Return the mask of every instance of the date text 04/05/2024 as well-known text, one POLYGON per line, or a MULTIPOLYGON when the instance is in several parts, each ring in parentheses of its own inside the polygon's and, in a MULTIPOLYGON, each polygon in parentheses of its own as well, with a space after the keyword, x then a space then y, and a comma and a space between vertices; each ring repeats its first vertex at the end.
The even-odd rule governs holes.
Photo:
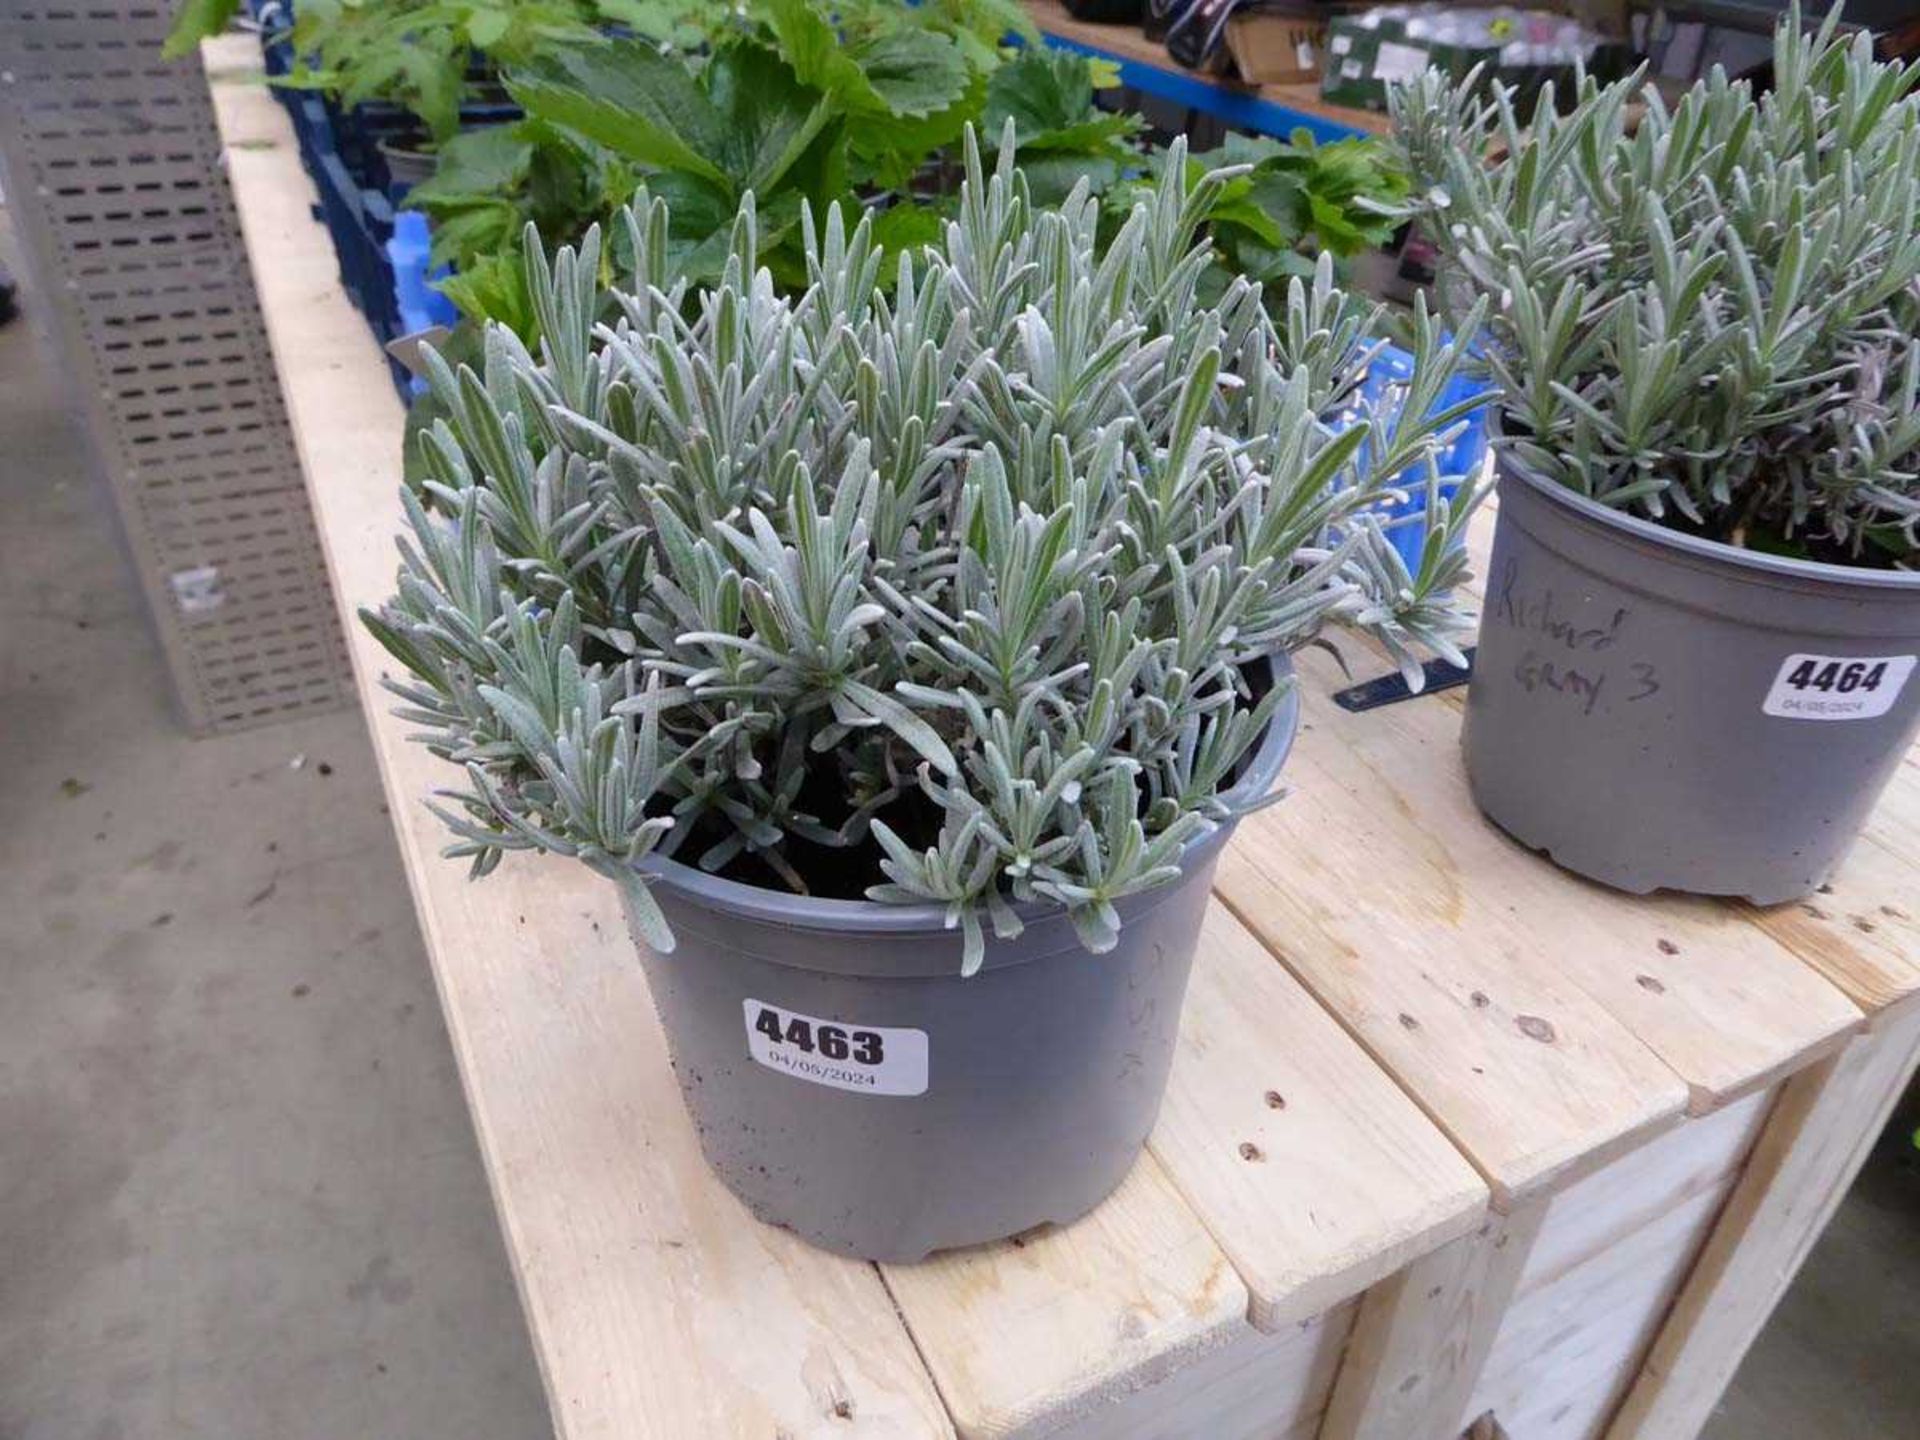
POLYGON ((926 1032, 917 1028, 862 1025, 802 1014, 749 997, 743 1004, 748 1050, 754 1062, 800 1080, 845 1090, 878 1095, 911 1096, 926 1092, 929 1048, 926 1032))

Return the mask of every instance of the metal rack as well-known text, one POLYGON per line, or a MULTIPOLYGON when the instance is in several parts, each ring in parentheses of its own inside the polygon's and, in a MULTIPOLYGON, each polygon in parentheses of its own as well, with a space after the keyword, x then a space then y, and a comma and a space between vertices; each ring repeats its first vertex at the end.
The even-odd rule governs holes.
POLYGON ((7 201, 27 259, 27 300, 44 318, 120 521, 188 727, 197 733, 232 730, 350 703, 352 678, 226 175, 202 67, 160 58, 170 8, 153 0, 8 0, 0 9, 0 157, 8 176, 7 201))

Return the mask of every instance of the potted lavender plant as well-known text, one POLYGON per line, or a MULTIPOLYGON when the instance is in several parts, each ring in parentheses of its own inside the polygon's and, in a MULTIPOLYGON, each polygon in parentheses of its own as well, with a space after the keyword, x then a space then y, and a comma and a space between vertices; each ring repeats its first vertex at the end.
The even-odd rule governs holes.
POLYGON ((1566 114, 1546 95, 1529 115, 1432 73, 1396 94, 1395 117, 1426 220, 1447 254, 1451 290, 1488 300, 1485 354, 1501 386, 1498 519, 1467 725, 1466 758, 1478 804, 1504 829, 1576 871, 1636 892, 1667 887, 1777 902, 1809 893, 1831 876, 1920 727, 1920 200, 1920 67, 1876 62, 1869 36, 1841 37, 1834 17, 1807 35, 1795 10, 1776 32, 1771 93, 1714 73, 1669 106, 1640 75, 1606 87, 1586 79, 1566 114))
POLYGON ((632 270, 604 295, 597 235, 548 262, 531 236, 527 277, 544 336, 538 357, 496 326, 479 372, 429 362, 446 418, 422 437, 432 481, 404 499, 412 529, 394 601, 364 619, 408 673, 392 682, 433 749, 465 771, 445 818, 479 874, 523 848, 573 855, 620 884, 686 1099, 713 1167, 756 1213, 835 1250, 897 1261, 1079 1215, 1120 1182, 1154 1123, 1214 861, 1238 815, 1268 794, 1296 726, 1289 652, 1335 620, 1367 627, 1396 651, 1449 650, 1466 498, 1431 497, 1427 549, 1410 572, 1374 514, 1391 476, 1434 455, 1458 417, 1434 402, 1458 360, 1420 313, 1407 404, 1339 434, 1320 421, 1357 382, 1374 316, 1318 279, 1293 285, 1277 322, 1246 282, 1205 303, 1197 227, 1227 174, 1188 187, 1179 157, 1102 252, 1085 185, 1055 211, 1036 211, 1008 158, 988 177, 969 142, 966 185, 942 239, 883 280, 868 221, 806 223, 807 289, 785 299, 756 263, 753 204, 742 208, 721 282, 696 296, 668 282, 665 207, 643 195, 624 218, 632 270))

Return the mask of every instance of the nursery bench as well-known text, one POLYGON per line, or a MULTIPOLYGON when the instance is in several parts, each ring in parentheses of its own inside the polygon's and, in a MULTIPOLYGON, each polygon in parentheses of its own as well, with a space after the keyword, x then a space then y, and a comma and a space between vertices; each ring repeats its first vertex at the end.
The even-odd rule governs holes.
POLYGON ((1138 24, 1107 24, 1078 20, 1057 0, 1023 0, 1028 13, 1049 44, 1117 63, 1123 85, 1229 124, 1283 140, 1302 127, 1320 144, 1388 130, 1390 122, 1384 113, 1333 104, 1322 99, 1316 83, 1247 85, 1208 76, 1181 67, 1159 42, 1147 39, 1138 24))
MULTIPOLYGON (((481 887, 439 854, 443 831, 419 801, 448 777, 390 713, 383 652, 351 616, 390 593, 403 416, 380 355, 344 294, 280 105, 232 75, 246 54, 217 41, 208 56, 233 185, 393 819, 558 1433, 571 1437, 1038 1436, 1450 1440, 1487 1411, 1513 1440, 1692 1435, 1849 1181, 1920 1049, 1920 766, 1910 763, 1833 894, 1770 912, 1673 896, 1634 900, 1573 879, 1500 837, 1475 814, 1456 760, 1457 694, 1347 716, 1325 698, 1346 679, 1315 653, 1303 660, 1308 715, 1287 776, 1297 793, 1247 821, 1221 865, 1160 1127, 1121 1191, 1082 1221, 911 1266, 874 1266, 829 1256, 751 1218, 703 1165, 613 890, 580 866, 516 856, 481 887)), ((1355 644, 1348 662, 1369 674, 1380 662, 1355 644)))

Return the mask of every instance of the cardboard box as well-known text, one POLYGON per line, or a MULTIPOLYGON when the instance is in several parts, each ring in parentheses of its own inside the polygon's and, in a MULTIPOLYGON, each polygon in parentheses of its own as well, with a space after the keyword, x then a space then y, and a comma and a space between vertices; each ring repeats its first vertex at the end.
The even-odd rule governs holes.
POLYGON ((1227 23, 1226 44, 1240 78, 1250 84, 1298 84, 1318 81, 1322 74, 1322 57, 1328 29, 1328 14, 1323 8, 1302 6, 1253 9, 1236 13, 1227 23))

